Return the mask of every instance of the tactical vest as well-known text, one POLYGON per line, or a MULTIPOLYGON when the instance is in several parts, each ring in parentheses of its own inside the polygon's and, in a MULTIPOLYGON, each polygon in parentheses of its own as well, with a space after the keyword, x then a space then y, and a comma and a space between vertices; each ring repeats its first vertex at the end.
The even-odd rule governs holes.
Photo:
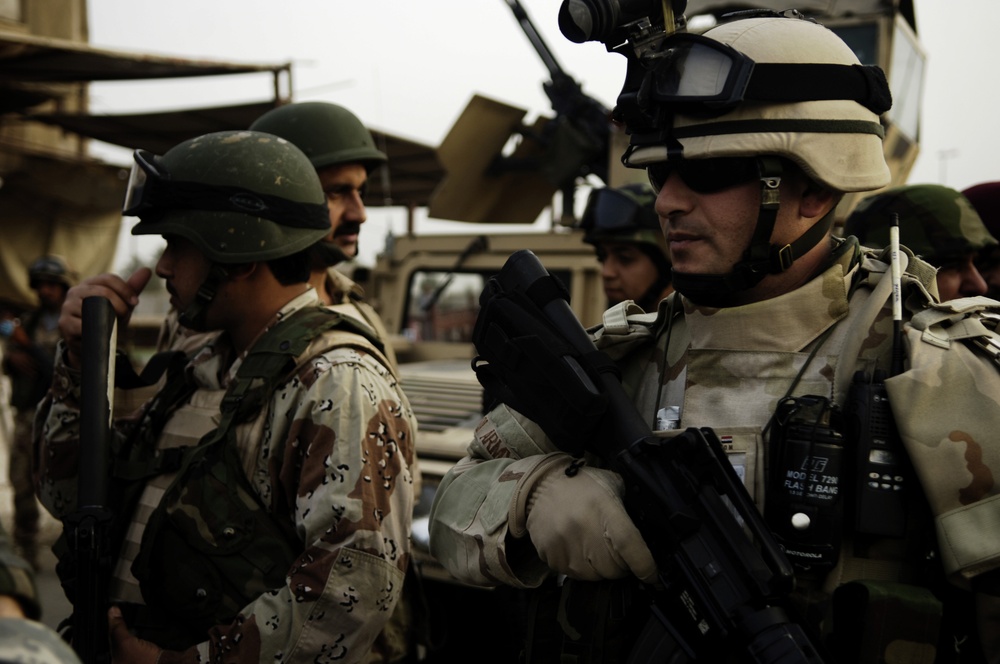
MULTIPOLYGON (((679 426, 712 426, 723 440, 731 460, 758 506, 763 510, 766 460, 762 423, 767 422, 775 404, 783 395, 820 394, 843 406, 852 374, 857 369, 871 370, 876 359, 887 357, 887 339, 869 333, 875 320, 884 315, 890 284, 887 273, 860 271, 851 287, 848 310, 822 335, 799 351, 779 350, 756 351, 752 340, 740 348, 727 349, 712 338, 700 347, 690 348, 693 323, 681 313, 678 296, 661 306, 660 316, 633 314, 626 303, 608 311, 595 343, 622 366, 623 383, 642 413, 653 423, 656 410, 664 405, 676 407, 681 414, 679 426), (660 373, 675 370, 684 355, 688 363, 676 373, 660 373), (658 386, 665 376, 667 383, 662 390, 658 386), (651 370, 659 375, 650 381, 651 370)), ((890 645, 910 649, 907 661, 927 662, 933 659, 941 603, 925 588, 910 584, 934 584, 941 580, 922 578, 925 549, 918 555, 919 547, 932 540, 933 533, 923 526, 898 541, 881 540, 859 549, 854 537, 845 537, 838 566, 830 573, 810 578, 808 574, 798 574, 798 589, 788 609, 793 616, 819 630, 829 630, 832 611, 851 620, 845 632, 866 630, 864 639, 847 645, 852 654, 837 661, 878 661, 888 644, 870 636, 881 628, 903 640, 890 645)), ((615 631, 634 619, 630 596, 640 592, 633 581, 589 583, 568 581, 541 593, 541 602, 558 607, 556 635, 550 616, 528 627, 534 631, 530 661, 544 661, 555 653, 563 662, 621 662, 627 656, 608 647, 603 638, 621 638, 615 631)), ((911 311, 928 304, 927 287, 934 274, 917 260, 914 273, 903 275, 911 311)), ((775 316, 774 325, 781 326, 780 316, 775 316)))
MULTIPOLYGON (((166 423, 196 390, 177 365, 130 438, 116 453, 112 474, 121 495, 122 514, 133 514, 146 484, 164 475, 174 474, 157 505, 149 513, 131 571, 138 582, 144 604, 125 607, 125 618, 136 634, 167 649, 183 650, 204 640, 210 627, 231 623, 242 609, 266 591, 284 586, 287 573, 304 548, 290 520, 273 514, 249 481, 236 442, 236 426, 262 416, 275 389, 312 358, 335 347, 357 347, 372 355, 389 368, 376 335, 362 323, 329 308, 309 307, 296 312, 264 334, 249 351, 221 400, 219 425, 191 446, 157 450, 157 441, 166 423)), ((118 542, 125 540, 124 524, 119 524, 118 542)))

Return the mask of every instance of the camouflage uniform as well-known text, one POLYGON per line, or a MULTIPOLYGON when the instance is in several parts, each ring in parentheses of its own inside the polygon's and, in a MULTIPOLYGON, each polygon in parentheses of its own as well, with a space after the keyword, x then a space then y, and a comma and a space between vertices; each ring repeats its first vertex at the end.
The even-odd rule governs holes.
POLYGON ((29 564, 22 558, 16 555, 12 549, 8 535, 0 525, 0 594, 12 597, 18 600, 26 616, 36 620, 40 615, 40 609, 37 593, 34 573, 29 564))
POLYGON ((55 631, 40 623, 14 618, 2 618, 0 622, 0 661, 4 664, 80 664, 80 660, 69 646, 55 631))
MULTIPOLYGON (((408 530, 412 511, 415 419, 385 359, 359 336, 349 345, 335 329, 314 340, 295 374, 274 391, 266 408, 253 420, 236 426, 239 453, 246 475, 263 505, 297 534, 301 548, 283 587, 274 588, 245 607, 233 623, 212 629, 207 640, 182 653, 181 661, 220 660, 246 662, 362 661, 379 656, 380 631, 397 603, 409 554, 408 530)), ((40 495, 44 505, 58 517, 75 509, 79 377, 64 365, 60 354, 53 391, 45 408, 40 495)), ((198 439, 217 424, 219 399, 245 357, 230 359, 225 336, 195 354, 185 369, 199 387, 190 400, 168 419, 156 439, 159 449, 198 439)), ((112 589, 119 601, 143 602, 126 561, 141 553, 141 526, 158 493, 147 488, 121 553, 112 589)), ((286 304, 269 328, 300 309, 318 304, 314 290, 286 304)), ((117 421, 116 430, 123 435, 134 421, 117 421)))

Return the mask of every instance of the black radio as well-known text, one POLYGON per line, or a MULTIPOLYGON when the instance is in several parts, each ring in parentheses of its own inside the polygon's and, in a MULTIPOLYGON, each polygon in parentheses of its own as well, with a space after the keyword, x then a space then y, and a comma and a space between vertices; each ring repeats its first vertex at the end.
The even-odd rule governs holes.
POLYGON ((788 558, 799 569, 829 569, 837 563, 843 527, 843 489, 842 482, 848 462, 845 447, 843 414, 838 406, 825 397, 808 395, 783 399, 777 406, 769 439, 769 487, 765 503, 765 520, 783 547, 788 558))
POLYGON ((898 435, 885 387, 885 373, 877 369, 871 376, 863 371, 855 372, 849 394, 848 430, 856 445, 855 504, 855 529, 858 533, 888 537, 901 537, 905 534, 906 516, 907 457, 898 435))

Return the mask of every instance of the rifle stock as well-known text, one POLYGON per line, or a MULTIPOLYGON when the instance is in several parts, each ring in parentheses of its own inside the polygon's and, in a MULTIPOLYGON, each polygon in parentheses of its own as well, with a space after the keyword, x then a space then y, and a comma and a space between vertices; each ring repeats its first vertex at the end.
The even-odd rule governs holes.
POLYGON ((108 490, 108 463, 110 447, 117 325, 115 312, 109 300, 102 297, 84 298, 82 310, 82 338, 80 416, 80 453, 77 510, 65 520, 76 571, 73 596, 72 644, 84 664, 103 664, 110 661, 107 618, 108 601, 107 590, 111 561, 109 534, 112 514, 107 504, 108 490))
POLYGON ((778 603, 794 586, 793 568, 770 533, 711 429, 689 429, 668 440, 654 435, 622 387, 613 365, 596 347, 535 255, 526 249, 513 254, 481 296, 482 308, 474 336, 479 355, 474 366, 484 387, 538 423, 562 450, 580 455, 580 432, 568 431, 558 419, 565 410, 551 407, 553 398, 564 391, 553 384, 546 400, 517 397, 521 389, 538 389, 538 376, 526 379, 525 374, 549 364, 534 357, 512 364, 540 347, 551 348, 571 370, 556 379, 579 375, 579 390, 594 395, 593 404, 603 404, 598 425, 583 434, 585 450, 598 455, 623 478, 626 487, 625 506, 658 563, 662 588, 648 590, 656 626, 647 626, 649 649, 639 654, 634 649, 632 661, 665 661, 661 644, 677 644, 693 661, 725 661, 727 653, 743 651, 745 661, 763 663, 823 662, 821 657, 800 626, 789 620, 778 603), (526 342, 526 337, 539 333, 539 319, 554 337, 526 342), (510 306, 520 307, 520 318, 532 318, 531 324, 520 328, 510 306))

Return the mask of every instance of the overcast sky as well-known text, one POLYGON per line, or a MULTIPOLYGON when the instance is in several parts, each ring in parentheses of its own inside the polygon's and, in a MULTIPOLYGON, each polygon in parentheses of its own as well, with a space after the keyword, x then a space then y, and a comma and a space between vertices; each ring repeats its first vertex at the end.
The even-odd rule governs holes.
MULTIPOLYGON (((271 64, 293 62, 293 99, 328 101, 350 107, 369 126, 434 146, 439 144, 472 95, 478 93, 528 110, 531 115, 550 111, 542 85, 550 76, 504 0, 353 0, 211 0, 172 0, 168 2, 125 0, 89 0, 90 39, 95 46, 192 58, 271 64)), ((909 179, 910 183, 937 182, 960 189, 980 182, 999 179, 1000 132, 994 125, 1000 100, 996 80, 996 25, 1000 25, 1000 1, 990 0, 914 0, 918 33, 928 57, 921 131, 921 153, 909 179)), ((92 87, 92 112, 119 113, 267 100, 273 91, 270 75, 170 82, 97 84, 92 87)), ((555 22, 561 0, 521 0, 558 62, 590 95, 612 107, 624 77, 624 57, 607 53, 599 43, 576 45, 562 37, 555 22)), ((363 234, 362 259, 370 264, 387 231, 404 232, 405 211, 372 212, 363 234)), ((104 158, 125 163, 125 151, 101 151, 104 158)), ((418 218, 418 231, 443 228, 418 218)), ((123 251, 148 249, 127 242, 123 251)))

